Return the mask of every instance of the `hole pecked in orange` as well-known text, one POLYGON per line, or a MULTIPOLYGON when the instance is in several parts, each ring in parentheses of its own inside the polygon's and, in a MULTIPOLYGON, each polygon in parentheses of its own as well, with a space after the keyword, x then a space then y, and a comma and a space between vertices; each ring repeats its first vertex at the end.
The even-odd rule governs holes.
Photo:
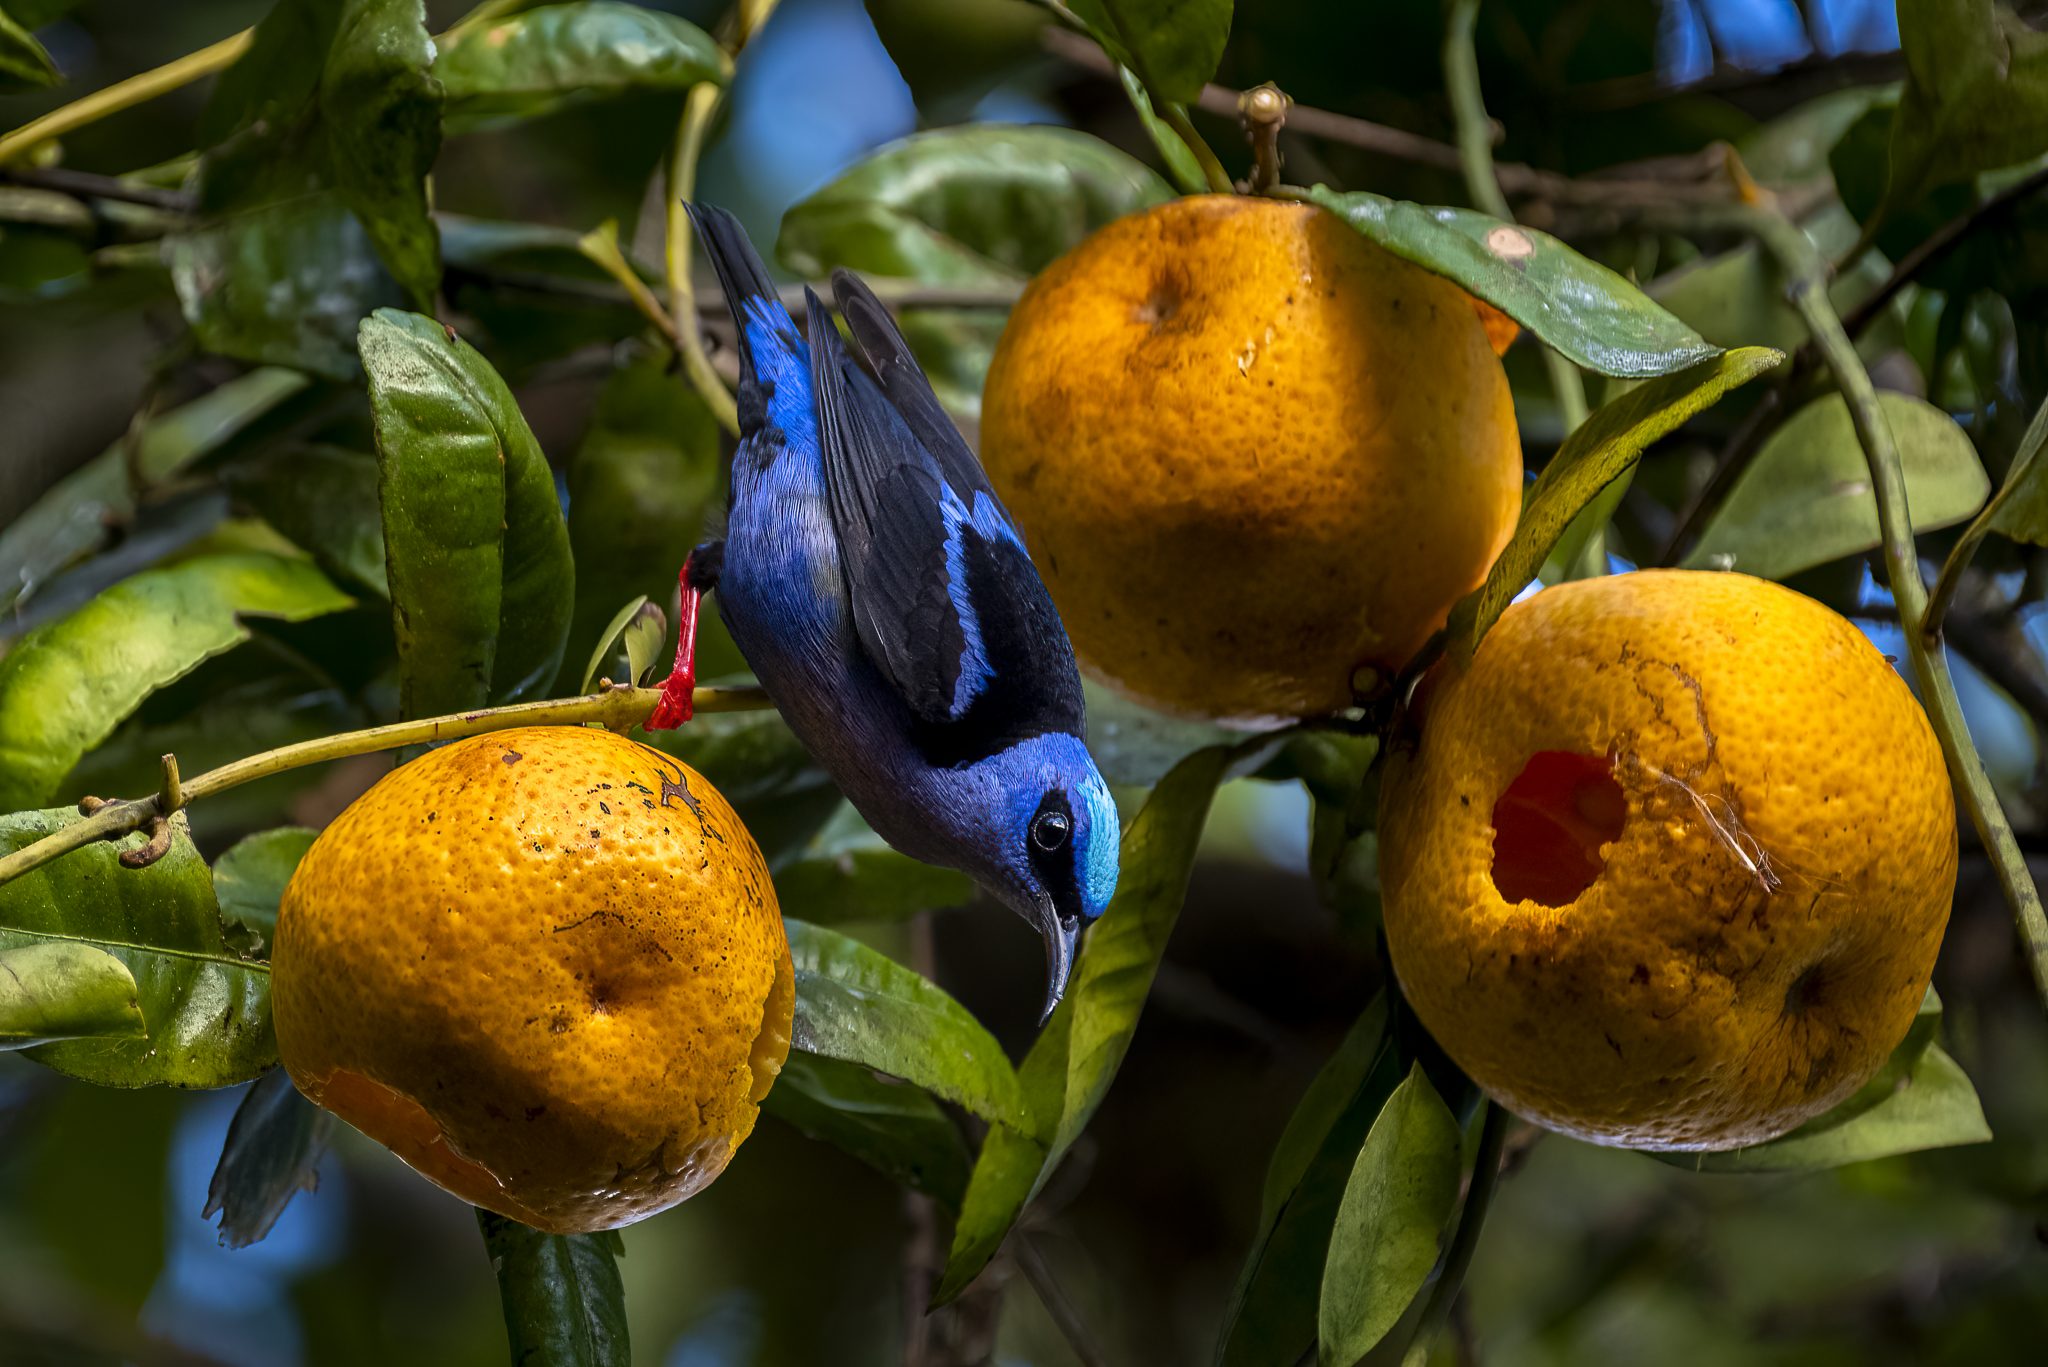
POLYGON ((1493 881, 1501 896, 1510 903, 1531 900, 1548 907, 1568 906, 1589 888, 1605 867, 1600 848, 1620 837, 1626 818, 1626 802, 1609 757, 1556 751, 1534 753, 1497 801, 1491 817, 1494 834, 1493 881))

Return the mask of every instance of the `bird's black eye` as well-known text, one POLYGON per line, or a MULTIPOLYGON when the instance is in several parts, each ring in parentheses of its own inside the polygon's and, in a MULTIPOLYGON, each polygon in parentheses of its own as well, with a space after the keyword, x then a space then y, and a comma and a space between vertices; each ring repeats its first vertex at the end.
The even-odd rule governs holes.
POLYGON ((1065 845, 1071 834, 1071 821, 1064 813, 1053 811, 1041 813, 1034 821, 1031 827, 1031 836, 1034 844, 1039 850, 1049 853, 1056 851, 1065 845))

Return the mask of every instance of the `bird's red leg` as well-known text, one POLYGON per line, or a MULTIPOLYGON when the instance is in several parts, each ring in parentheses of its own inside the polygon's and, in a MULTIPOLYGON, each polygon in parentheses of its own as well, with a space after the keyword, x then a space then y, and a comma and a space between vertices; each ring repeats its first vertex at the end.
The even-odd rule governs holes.
POLYGON ((673 729, 690 720, 693 713, 693 697, 696 680, 694 657, 698 611, 704 588, 693 582, 692 569, 695 552, 686 560, 679 574, 680 595, 678 629, 678 649, 671 673, 661 687, 661 696, 644 726, 649 731, 673 729))

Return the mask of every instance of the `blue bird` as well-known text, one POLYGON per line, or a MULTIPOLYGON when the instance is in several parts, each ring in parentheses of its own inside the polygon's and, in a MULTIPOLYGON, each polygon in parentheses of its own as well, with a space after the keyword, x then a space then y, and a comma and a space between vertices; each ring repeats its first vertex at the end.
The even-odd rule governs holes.
POLYGON ((714 588, 725 625, 779 711, 874 830, 908 856, 965 872, 1034 927, 1044 939, 1048 976, 1045 1017, 1063 996, 1081 928, 1101 914, 1117 886, 1120 828, 1112 797, 1084 743, 1084 700, 1072 648, 1049 595, 977 459, 950 422, 888 313, 857 276, 836 271, 832 290, 866 370, 852 360, 825 305, 807 289, 807 345, 736 219, 717 207, 688 206, 738 326, 740 442, 732 459, 725 539, 697 548, 684 568, 684 628, 676 666, 648 728, 671 727, 688 717, 696 596, 714 588))

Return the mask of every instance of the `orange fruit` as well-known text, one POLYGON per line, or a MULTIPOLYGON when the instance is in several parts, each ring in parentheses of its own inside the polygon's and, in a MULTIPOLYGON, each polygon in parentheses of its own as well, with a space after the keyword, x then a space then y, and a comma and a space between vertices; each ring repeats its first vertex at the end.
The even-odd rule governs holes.
POLYGON ((1955 888, 1958 840, 1952 794, 1937 739, 1902 679, 1854 626, 1824 606, 1779 585, 1737 574, 1649 571, 1556 585, 1509 609, 1464 667, 1447 659, 1424 681, 1416 748, 1391 755, 1382 793, 1379 855, 1385 930, 1394 969, 1418 1016, 1456 1062, 1501 1104, 1543 1125, 1595 1142, 1659 1149, 1725 1149, 1768 1141, 1844 1100, 1874 1074, 1910 1027, 1928 985, 1955 888))
POLYGON ((280 1055, 297 1088, 460 1198, 551 1233, 619 1227, 682 1201, 717 1177, 746 1136, 788 1051, 794 993, 792 963, 765 860, 729 805, 700 775, 654 749, 600 729, 536 726, 451 743, 393 771, 334 820, 304 856, 281 902, 272 958, 273 1010, 280 1055))
POLYGON ((1521 452, 1507 383, 1473 300, 1451 283, 1383 251, 1324 209, 1237 195, 1176 199, 1113 222, 1086 239, 1031 281, 1009 318, 986 377, 980 451, 992 482, 1017 521, 1086 669, 1135 698, 1166 710, 1237 721, 1329 713, 1350 706, 1361 666, 1389 676, 1442 624, 1452 603, 1479 583, 1512 530, 1521 498, 1521 452))

